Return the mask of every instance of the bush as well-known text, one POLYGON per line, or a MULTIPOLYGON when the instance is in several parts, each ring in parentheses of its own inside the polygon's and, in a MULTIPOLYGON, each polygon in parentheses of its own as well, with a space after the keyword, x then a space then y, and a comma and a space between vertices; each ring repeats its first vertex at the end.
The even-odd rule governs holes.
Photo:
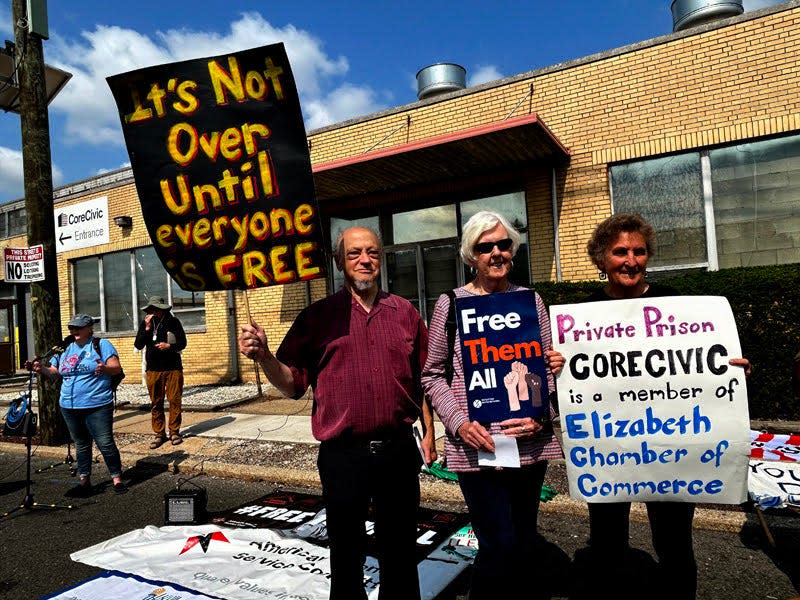
MULTIPOLYGON (((685 295, 708 295, 725 296, 730 303, 736 322, 743 353, 754 366, 753 374, 747 379, 750 417, 754 419, 779 419, 800 420, 800 398, 795 395, 792 388, 793 358, 800 348, 800 264, 728 269, 713 272, 697 272, 660 280, 685 295)), ((603 286, 603 282, 540 282, 534 286, 548 306, 581 302, 595 290, 603 286)))

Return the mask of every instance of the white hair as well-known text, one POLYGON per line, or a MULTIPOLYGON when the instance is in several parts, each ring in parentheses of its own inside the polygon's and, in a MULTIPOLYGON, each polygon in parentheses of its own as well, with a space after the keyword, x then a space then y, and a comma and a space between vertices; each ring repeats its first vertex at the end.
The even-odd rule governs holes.
POLYGON ((512 241, 511 253, 513 258, 516 254, 521 242, 521 237, 519 233, 503 215, 492 211, 479 211, 471 217, 463 227, 460 249, 460 254, 463 262, 468 265, 473 265, 477 258, 474 253, 474 247, 481 235, 487 231, 493 228, 499 223, 506 229, 508 236, 512 241))

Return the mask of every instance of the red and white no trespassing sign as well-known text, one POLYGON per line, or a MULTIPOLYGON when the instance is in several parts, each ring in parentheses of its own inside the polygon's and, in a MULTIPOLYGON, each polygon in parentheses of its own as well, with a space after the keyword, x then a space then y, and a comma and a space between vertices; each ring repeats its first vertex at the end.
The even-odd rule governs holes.
POLYGON ((22 283, 40 281, 45 280, 44 271, 44 262, 43 247, 41 244, 28 248, 12 248, 8 247, 4 249, 5 263, 5 281, 11 283, 22 283))

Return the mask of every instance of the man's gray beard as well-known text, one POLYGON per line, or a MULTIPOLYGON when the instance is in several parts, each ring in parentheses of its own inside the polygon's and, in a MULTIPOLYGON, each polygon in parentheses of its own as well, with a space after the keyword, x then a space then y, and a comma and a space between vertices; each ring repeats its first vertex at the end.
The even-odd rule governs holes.
POLYGON ((375 284, 375 279, 370 280, 353 280, 352 285, 357 291, 367 291, 371 289, 375 284))

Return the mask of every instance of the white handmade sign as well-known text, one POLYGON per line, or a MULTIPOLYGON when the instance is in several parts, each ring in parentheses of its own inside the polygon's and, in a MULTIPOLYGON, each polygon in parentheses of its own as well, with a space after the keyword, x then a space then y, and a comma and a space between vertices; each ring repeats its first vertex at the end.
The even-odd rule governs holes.
POLYGON ((733 314, 725 297, 665 297, 551 306, 551 322, 554 346, 567 360, 557 382, 564 445, 571 497, 591 502, 652 501, 681 501, 701 503, 741 503, 747 499, 747 467, 751 440, 744 370, 728 364, 729 359, 742 356, 733 314))

